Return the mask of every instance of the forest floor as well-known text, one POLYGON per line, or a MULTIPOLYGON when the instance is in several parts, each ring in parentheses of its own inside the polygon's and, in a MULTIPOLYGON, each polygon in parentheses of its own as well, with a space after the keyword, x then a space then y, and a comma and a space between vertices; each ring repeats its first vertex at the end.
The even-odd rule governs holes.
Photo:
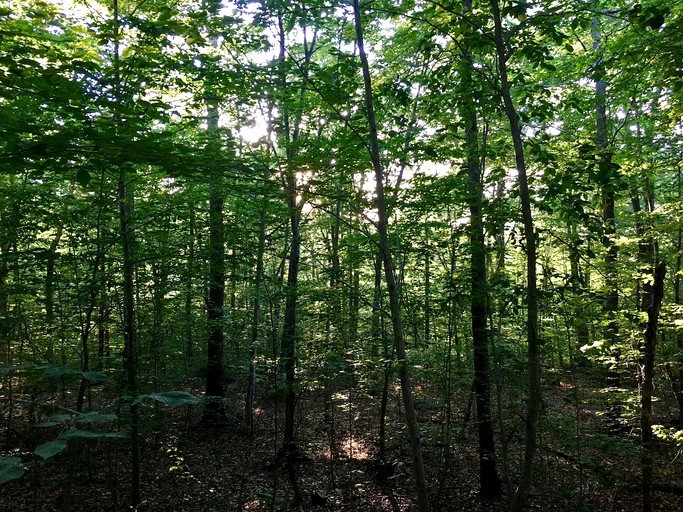
MULTIPOLYGON (((378 479, 376 455, 380 400, 371 393, 338 388, 334 396, 334 421, 324 421, 322 392, 307 390, 299 396, 297 419, 300 457, 295 471, 305 502, 292 507, 293 494, 286 470, 275 465, 284 405, 270 396, 257 402, 254 436, 249 435, 237 419, 220 429, 199 429, 200 408, 185 406, 170 409, 148 406, 143 410, 141 455, 142 511, 178 511, 197 512, 301 510, 368 511, 416 511, 409 447, 403 424, 399 388, 392 389, 387 417, 387 457, 394 472, 388 478, 378 479)), ((640 471, 636 406, 615 408, 609 404, 621 402, 617 394, 634 391, 605 390, 602 383, 582 374, 562 372, 548 376, 544 385, 544 409, 535 478, 528 509, 557 512, 641 510, 640 471)), ((43 462, 31 453, 38 444, 55 438, 59 430, 34 426, 49 416, 23 404, 36 401, 35 394, 12 408, 11 434, 0 441, 12 448, 0 454, 21 456, 27 471, 25 476, 0 486, 0 511, 122 511, 127 509, 130 469, 126 440, 110 439, 80 442, 80 450, 66 451, 43 462)), ((479 497, 476 426, 467 409, 473 411, 468 394, 453 397, 448 443, 445 439, 445 408, 438 391, 417 385, 415 390, 433 511, 507 511, 521 459, 523 432, 521 396, 504 397, 493 409, 506 419, 496 422, 498 437, 506 444, 498 446, 498 464, 506 494, 497 500, 479 497)), ((655 458, 656 510, 669 511, 683 510, 683 458, 675 445, 660 441, 655 458)), ((663 396, 657 405, 664 423, 672 415, 663 396)), ((233 401, 232 417, 241 419, 241 402, 233 401)), ((4 409, 3 425, 8 425, 8 407, 4 409)))

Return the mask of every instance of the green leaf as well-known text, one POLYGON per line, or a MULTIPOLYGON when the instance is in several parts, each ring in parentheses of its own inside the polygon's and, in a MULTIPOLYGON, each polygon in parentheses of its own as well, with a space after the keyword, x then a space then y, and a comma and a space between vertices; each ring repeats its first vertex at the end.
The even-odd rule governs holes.
POLYGON ((78 372, 76 372, 67 366, 63 366, 48 366, 43 368, 44 372, 50 376, 57 379, 67 375, 71 375, 78 372))
POLYGON ((173 12, 169 9, 165 9, 159 16, 157 20, 157 24, 161 25, 168 21, 172 18, 173 14, 173 12))
POLYGON ((438 158, 439 155, 435 149, 430 147, 426 147, 428 148, 425 148, 425 154, 430 157, 434 158, 438 158))
POLYGON ((115 414, 111 414, 95 412, 91 412, 87 413, 83 413, 76 419, 76 423, 85 423, 108 422, 112 422, 117 420, 118 418, 115 414))
POLYGON ((174 407, 184 405, 194 405, 199 404, 201 400, 188 392, 178 391, 169 391, 167 392, 158 393, 147 395, 143 395, 137 398, 133 403, 134 404, 140 403, 146 399, 151 399, 160 402, 169 407, 174 407))
POLYGON ((0 365, 0 377, 25 369, 29 369, 36 368, 32 365, 26 364, 21 364, 17 365, 0 365))
POLYGON ((128 438, 127 434, 124 432, 107 432, 95 430, 90 430, 70 429, 60 434, 59 438, 67 441, 71 440, 86 439, 92 440, 108 438, 128 438))
POLYGON ((76 178, 77 182, 82 186, 85 187, 90 183, 91 179, 91 177, 89 171, 85 169, 82 168, 78 170, 76 178))
POLYGON ((21 478, 25 472, 21 465, 21 460, 17 457, 11 456, 0 459, 0 485, 15 479, 21 478))
POLYGON ((82 372, 82 376, 88 381, 94 383, 104 382, 108 380, 108 378, 104 373, 100 372, 82 372))
POLYGON ((35 449, 34 453, 39 456, 46 460, 62 452, 67 446, 67 442, 63 440, 54 440, 40 445, 35 449))
POLYGON ((40 427, 49 427, 61 425, 67 423, 71 420, 71 414, 54 414, 46 421, 35 426, 40 427))

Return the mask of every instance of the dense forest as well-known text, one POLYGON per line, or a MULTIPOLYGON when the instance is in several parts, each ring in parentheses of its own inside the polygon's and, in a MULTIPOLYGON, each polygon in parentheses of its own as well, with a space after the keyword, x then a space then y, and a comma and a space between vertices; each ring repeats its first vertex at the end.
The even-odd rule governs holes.
POLYGON ((683 1, 654 0, 0 0, 0 509, 9 511, 146 510, 218 511, 331 510, 454 511, 537 510, 582 511, 683 510, 683 1))

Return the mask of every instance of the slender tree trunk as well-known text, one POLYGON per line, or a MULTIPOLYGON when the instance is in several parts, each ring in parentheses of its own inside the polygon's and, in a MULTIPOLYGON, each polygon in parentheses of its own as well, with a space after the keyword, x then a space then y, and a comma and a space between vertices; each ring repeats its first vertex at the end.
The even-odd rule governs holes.
MULTIPOLYGON (((163 244, 159 244, 158 249, 158 259, 151 264, 153 280, 152 289, 152 330, 151 335, 153 371, 153 379, 155 384, 154 391, 157 391, 156 385, 159 376, 165 369, 162 364, 163 362, 161 353, 166 335, 164 332, 165 314, 165 298, 168 287, 168 279, 169 269, 163 254, 164 250, 163 244)), ((171 219, 168 217, 163 220, 163 224, 167 227, 171 225, 171 219)), ((170 237, 166 236, 162 239, 167 239, 170 237)), ((168 230, 163 234, 168 235, 168 230)))
POLYGON ((194 209, 190 203, 189 213, 190 217, 189 222, 189 237, 187 251, 187 255, 185 289, 185 302, 184 306, 185 326, 185 350, 186 372, 192 363, 192 359, 194 352, 194 317, 192 305, 193 291, 193 281, 195 262, 195 220, 194 209))
POLYGON ((373 358, 379 356, 379 348, 383 341, 380 321, 382 313, 381 306, 381 293, 382 263, 381 254, 377 254, 374 258, 374 278, 372 315, 371 320, 371 338, 370 353, 373 358))
POLYGON ((541 371, 540 354, 540 346, 538 336, 538 297, 536 263, 536 239, 531 209, 531 203, 521 129, 518 115, 512 99, 507 73, 507 64, 506 49, 498 0, 491 0, 491 4, 494 21, 494 36, 497 53, 497 60, 500 82, 500 89, 510 126, 515 155, 516 168, 518 173, 519 193, 521 205, 527 258, 527 331, 529 388, 527 402, 526 433, 524 460, 519 485, 511 506, 513 511, 520 511, 525 505, 532 483, 532 471, 537 448, 537 433, 541 398, 540 375, 541 371))
MULTIPOLYGON (((299 488, 294 467, 294 461, 297 450, 295 443, 295 412, 296 402, 295 381, 297 333, 298 285, 301 245, 300 220, 301 210, 298 203, 298 192, 296 180, 296 171, 293 161, 297 153, 297 145, 299 141, 302 115, 300 113, 291 119, 289 105, 285 102, 282 106, 283 111, 282 115, 283 121, 282 132, 286 154, 284 176, 287 189, 287 200, 291 238, 288 274, 285 290, 285 307, 281 348, 281 357, 284 365, 286 386, 285 407, 285 427, 283 443, 283 449, 286 457, 289 479, 295 494, 294 501, 298 503, 304 500, 299 488)), ((280 80, 280 86, 284 92, 288 87, 286 71, 284 67, 286 56, 286 37, 283 14, 279 12, 278 17, 280 80)), ((315 31, 313 39, 309 44, 307 37, 307 29, 303 29, 304 62, 300 65, 305 79, 307 71, 315 46, 315 31)), ((299 99, 303 104, 305 97, 305 84, 299 91, 299 99)))
POLYGON ((55 326, 54 303, 54 287, 56 279, 56 262, 58 258, 57 250, 63 233, 63 223, 60 219, 56 232, 48 250, 45 283, 45 330, 47 345, 47 357, 48 364, 55 364, 54 335, 55 326))
MULTIPOLYGON (((593 49, 597 56, 594 66, 596 133, 596 149, 600 174, 603 178, 601 185, 601 195, 603 230, 603 243, 606 247, 605 264, 605 283, 607 290, 603 309, 608 318, 605 336, 611 348, 618 342, 619 326, 616 316, 619 308, 619 299, 616 267, 618 254, 614 238, 616 233, 615 214, 615 191, 613 182, 612 161, 611 151, 608 144, 608 130, 606 108, 607 92, 606 72, 604 63, 600 22, 597 17, 592 23, 591 34, 593 41, 593 49)), ((616 359, 619 355, 618 350, 614 348, 616 359)), ((612 379, 618 381, 617 375, 611 375, 612 379)))
MULTIPOLYGON (((210 172, 209 183, 209 239, 208 243, 209 275, 207 310, 208 330, 207 353, 206 397, 202 422, 208 426, 220 426, 227 422, 223 400, 225 396, 224 379, 224 357, 225 289, 225 229, 223 217, 224 205, 222 171, 215 166, 210 172)), ((207 92, 206 106, 207 110, 207 133, 210 149, 217 159, 219 154, 218 127, 219 114, 218 103, 209 84, 206 88, 207 92)), ((213 36, 212 43, 214 47, 218 44, 217 38, 213 36)))
MULTIPOLYGON (((223 399, 225 395, 224 384, 224 369, 223 362, 224 340, 225 274, 225 239, 223 217, 223 211, 224 203, 222 181, 217 171, 213 173, 209 185, 209 284, 207 310, 208 318, 208 328, 206 394, 205 408, 202 420, 205 424, 216 426, 223 424, 226 420, 223 399)), ((209 107, 209 129, 215 130, 218 125, 218 113, 216 107, 209 107)))
POLYGON ((653 390, 655 356, 657 340, 658 321, 663 295, 666 264, 662 262, 655 267, 653 274, 653 283, 647 281, 645 285, 652 290, 647 293, 651 299, 644 309, 648 317, 643 354, 641 398, 641 462, 643 493, 643 512, 650 512, 654 511, 653 494, 653 467, 654 437, 652 432, 653 414, 652 400, 653 390))
POLYGON ((353 0, 353 4, 356 38, 363 75, 366 112, 370 136, 370 154, 375 175, 376 187, 376 199, 378 218, 377 225, 379 240, 388 292, 392 321, 394 342, 399 370, 402 394, 413 460, 413 469, 418 495, 418 511, 423 512, 429 511, 429 499, 418 424, 413 401, 410 372, 406 354, 406 349, 400 309, 399 294, 394 273, 394 265, 390 248, 388 233, 388 209, 385 197, 383 172, 380 155, 371 80, 367 55, 365 51, 359 0, 353 0))
POLYGON ((294 441, 295 407, 296 396, 295 389, 295 365, 297 335, 296 330, 296 323, 298 296, 298 281, 300 258, 300 251, 301 241, 299 227, 299 209, 296 203, 296 186, 294 174, 290 172, 288 176, 288 186, 290 190, 288 194, 289 217, 292 240, 291 240, 288 275, 285 290, 285 305, 281 352, 284 365, 286 386, 287 390, 285 400, 285 426, 284 445, 292 448, 294 441))
POLYGON ((107 264, 104 252, 100 263, 99 280, 99 293, 97 321, 98 341, 98 356, 97 367, 99 371, 106 367, 109 356, 109 326, 110 306, 109 281, 107 277, 107 264))
MULTIPOLYGON (((97 270, 94 271, 93 281, 89 286, 90 290, 89 297, 89 302, 86 306, 86 311, 81 326, 81 371, 84 373, 89 372, 90 368, 89 361, 90 356, 89 343, 92 320, 92 315, 94 310, 96 298, 96 293, 94 289, 97 270)), ((88 384, 89 383, 84 374, 81 378, 77 400, 76 410, 80 413, 83 409, 84 399, 88 384)), ((99 265, 96 261, 95 265, 99 265)))
MULTIPOLYGON (((251 435, 254 433, 253 414, 253 408, 256 383, 256 377, 255 360, 258 340, 259 336, 261 300, 262 287, 264 270, 264 260, 267 222, 266 209, 265 205, 261 207, 260 215, 259 232, 256 267, 255 275, 254 298, 252 310, 252 323, 250 339, 248 377, 245 404, 245 419, 251 435)), ((264 180, 267 181, 270 173, 267 170, 264 176, 264 180)))
MULTIPOLYGON (((487 285, 485 235, 483 221, 483 194, 481 160, 479 148, 477 115, 473 94, 473 63, 469 48, 468 25, 464 29, 463 54, 463 87, 467 95, 461 103, 462 116, 466 122, 465 131, 467 153, 468 199, 470 214, 470 242, 471 298, 471 314, 474 361, 474 388, 476 399, 477 420, 479 445, 480 487, 482 494, 488 496, 502 494, 502 489, 496 467, 495 446, 491 416, 491 406, 489 364, 489 334, 487 328, 487 285)), ((464 0, 463 5, 464 14, 468 15, 472 9, 472 0, 464 0)))
MULTIPOLYGON (((330 272, 329 281, 330 297, 328 302, 326 320, 326 341, 328 354, 336 354, 338 352, 339 340, 339 334, 341 330, 340 313, 342 305, 338 291, 338 283, 341 278, 341 267, 339 255, 339 247, 341 216, 342 211, 341 198, 338 196, 335 207, 334 223, 332 227, 331 240, 330 272), (334 325, 337 335, 333 337, 332 329, 334 325)), ((325 420, 331 423, 333 419, 332 388, 333 380, 333 376, 330 371, 328 358, 325 363, 324 389, 324 414, 325 420)), ((338 184, 337 191, 339 195, 341 192, 338 184)))
MULTIPOLYGON (((568 224, 568 236, 571 244, 569 253, 570 269, 574 304, 573 309, 574 313, 574 317, 571 322, 576 336, 576 346, 579 348, 589 343, 589 328, 582 302, 581 295, 587 283, 581 271, 579 264, 579 254, 578 247, 579 241, 577 231, 575 226, 568 224)), ((570 355, 573 361, 575 351, 573 349, 570 355)))
POLYGON ((140 487, 140 456, 139 433, 139 416, 138 405, 133 402, 138 393, 137 366, 137 346, 135 318, 134 271, 133 249, 134 235, 131 219, 133 208, 133 196, 127 189, 127 173, 123 164, 119 171, 118 190, 120 225, 120 231, 122 243, 123 261, 123 319, 124 341, 124 362, 127 379, 127 394, 130 398, 130 418, 131 456, 132 467, 131 480, 131 505, 135 508, 141 502, 140 487))
MULTIPOLYGON (((677 329, 675 334, 677 351, 675 372, 672 380, 675 380, 675 394, 679 410, 679 425, 683 425, 683 331, 677 329)), ((676 246, 676 258, 674 278, 674 304, 681 306, 683 302, 681 295, 681 271, 683 268, 683 229, 679 228, 677 235, 676 246)), ((683 188, 681 166, 677 166, 677 189, 679 203, 683 198, 683 188)), ((678 311, 675 319, 680 320, 683 315, 678 311)))
POLYGON ((98 301, 97 328, 98 348, 97 369, 101 370, 105 368, 109 355, 109 320, 111 305, 109 285, 109 280, 107 274, 107 260, 106 255, 107 251, 104 246, 104 242, 108 232, 103 219, 106 204, 104 192, 105 178, 105 171, 103 167, 100 174, 101 183, 99 193, 99 201, 97 226, 98 246, 98 253, 101 254, 99 273, 98 289, 98 301))
POLYGON ((431 341, 432 331, 431 321, 432 311, 431 286, 431 260, 433 256, 432 249, 430 243, 430 231, 428 225, 425 229, 426 246, 424 254, 424 284, 425 288, 424 297, 424 342, 425 346, 429 346, 431 341))
MULTIPOLYGON (((139 409, 134 400, 138 393, 137 362, 137 339, 135 312, 135 267, 133 254, 134 240, 134 233, 132 219, 134 204, 132 192, 129 188, 126 164, 120 164, 119 168, 117 197, 119 206, 120 234, 122 253, 123 296, 124 369, 126 377, 126 390, 129 403, 131 451, 131 487, 130 504, 134 509, 141 503, 140 478, 139 409)), ((113 43, 114 93, 116 101, 120 104, 121 92, 120 55, 120 33, 119 0, 113 0, 113 43)), ((120 115, 116 112, 114 120, 121 122, 120 115)))

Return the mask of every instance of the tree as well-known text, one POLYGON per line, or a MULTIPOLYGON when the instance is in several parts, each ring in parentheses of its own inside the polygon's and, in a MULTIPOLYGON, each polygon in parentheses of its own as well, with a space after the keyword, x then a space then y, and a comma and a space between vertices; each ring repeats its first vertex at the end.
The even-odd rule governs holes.
MULTIPOLYGON (((222 170, 219 166, 210 170, 209 183, 209 238, 208 242, 209 268, 207 311, 208 321, 206 393, 207 397, 203 420, 207 425, 219 425, 225 422, 225 414, 223 399, 225 395, 224 384, 224 335, 225 313, 225 230, 223 217, 224 213, 224 195, 222 170)), ((207 103, 207 143, 210 151, 218 158, 220 154, 218 131, 218 121, 219 115, 217 103, 209 84, 207 103)), ((218 43, 214 40, 213 47, 218 43)))
POLYGON ((525 419, 526 433, 524 460, 519 486, 512 502, 512 510, 517 511, 524 507, 532 482, 532 472, 537 445, 537 432, 541 399, 540 376, 541 371, 540 350, 540 341, 538 337, 538 296, 536 266, 536 238, 531 208, 531 199, 528 182, 526 163, 519 117, 512 98, 507 70, 508 53, 506 49, 502 26, 502 20, 498 0, 491 0, 491 7, 494 23, 494 40, 496 49, 500 91, 509 123, 515 156, 515 163, 518 175, 519 195, 521 206, 526 247, 527 311, 527 324, 528 368, 529 388, 527 402, 527 415, 525 419))
POLYGON ((664 292, 664 279, 666 271, 666 264, 661 262, 654 268, 652 283, 648 280, 645 285, 648 289, 648 302, 643 305, 648 317, 645 335, 645 341, 643 349, 642 383, 641 400, 641 445, 642 455, 641 459, 643 498, 643 511, 650 512, 654 510, 653 493, 653 466, 654 438, 652 430, 653 421, 652 410, 652 396, 653 392, 655 360, 659 315, 664 292))
POLYGON ((468 185, 468 199, 470 214, 470 230, 471 312, 474 371, 474 390, 476 397, 476 404, 479 444, 480 483, 482 495, 499 495, 502 491, 496 467, 495 447, 491 417, 491 404, 489 380, 489 338, 487 326, 488 313, 485 236, 483 218, 482 156, 479 147, 479 138, 475 97, 473 85, 474 63, 470 50, 469 32, 470 28, 467 17, 472 11, 472 0, 464 0, 462 28, 464 36, 462 45, 463 73, 463 98, 460 109, 465 123, 466 161, 468 185))
POLYGON ((377 226, 379 237, 379 246, 383 263, 391 314, 394 344, 401 382, 401 388, 413 460, 413 470, 416 482, 418 497, 418 509, 422 512, 429 511, 429 502, 419 429, 415 412, 401 316, 400 304, 393 260, 389 243, 387 209, 384 187, 384 177, 377 134, 378 128, 375 117, 371 76, 367 56, 364 45, 362 19, 358 0, 353 0, 353 10, 357 45, 364 79, 364 95, 369 135, 368 149, 375 175, 376 204, 378 217, 377 226))

